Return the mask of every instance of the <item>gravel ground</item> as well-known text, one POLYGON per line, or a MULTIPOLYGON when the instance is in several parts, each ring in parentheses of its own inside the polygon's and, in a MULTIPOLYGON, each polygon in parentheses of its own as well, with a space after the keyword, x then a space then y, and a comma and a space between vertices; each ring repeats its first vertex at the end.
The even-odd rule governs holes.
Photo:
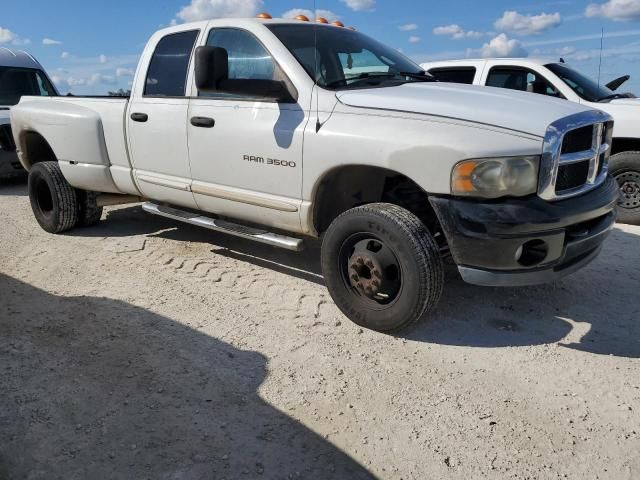
POLYGON ((640 228, 618 225, 600 258, 585 270, 557 284, 519 289, 479 288, 465 285, 451 267, 447 272, 445 294, 437 311, 425 322, 404 336, 393 337, 359 329, 338 313, 321 281, 317 246, 297 255, 149 216, 137 206, 109 209, 98 226, 56 237, 41 231, 32 216, 22 183, 0 185, 0 479, 232 479, 255 478, 282 479, 450 479, 501 478, 640 479, 640 299, 640 228))

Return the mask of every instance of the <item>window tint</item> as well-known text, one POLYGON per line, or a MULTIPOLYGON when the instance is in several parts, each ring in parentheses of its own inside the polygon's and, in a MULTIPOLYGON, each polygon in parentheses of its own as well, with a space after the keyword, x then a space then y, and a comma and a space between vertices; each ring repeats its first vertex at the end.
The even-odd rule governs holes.
POLYGON ((250 33, 242 30, 234 29, 215 29, 210 32, 206 45, 223 48, 228 52, 229 66, 229 79, 273 80, 276 67, 274 61, 269 53, 255 37, 250 33))
POLYGON ((151 96, 184 96, 188 68, 193 48, 198 35, 198 31, 188 31, 165 36, 157 44, 148 69, 144 94, 151 96))
POLYGON ((360 33, 349 29, 301 23, 299 24, 272 24, 267 26, 288 49, 305 69, 311 78, 316 80, 321 87, 335 90, 375 86, 396 85, 400 82, 418 81, 404 74, 421 76, 424 70, 396 50, 360 33))
POLYGON ((443 82, 466 84, 473 84, 476 72, 476 68, 472 67, 463 67, 459 68, 437 68, 429 71, 438 81, 443 82))
POLYGON ((41 71, 33 69, 6 67, 0 67, 0 105, 9 106, 17 104, 20 100, 22 96, 55 96, 56 92, 51 84, 41 71))
POLYGON ((556 97, 562 97, 555 87, 540 75, 530 70, 525 69, 503 68, 499 67, 497 68, 492 68, 488 76, 486 84, 488 86, 516 90, 556 97))

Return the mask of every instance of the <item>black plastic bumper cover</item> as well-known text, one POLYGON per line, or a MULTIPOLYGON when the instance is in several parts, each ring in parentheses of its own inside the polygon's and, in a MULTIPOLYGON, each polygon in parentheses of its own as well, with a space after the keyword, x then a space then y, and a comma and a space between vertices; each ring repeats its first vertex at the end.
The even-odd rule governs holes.
POLYGON ((454 259, 464 280, 477 285, 498 286, 521 286, 550 282, 574 272, 587 264, 597 256, 605 239, 614 225, 616 204, 618 200, 618 187, 614 179, 610 177, 601 186, 581 196, 557 202, 548 202, 536 196, 517 199, 483 201, 434 196, 429 198, 442 226, 454 259), (540 259, 532 264, 523 261, 521 250, 531 244, 542 245, 545 252, 540 259))

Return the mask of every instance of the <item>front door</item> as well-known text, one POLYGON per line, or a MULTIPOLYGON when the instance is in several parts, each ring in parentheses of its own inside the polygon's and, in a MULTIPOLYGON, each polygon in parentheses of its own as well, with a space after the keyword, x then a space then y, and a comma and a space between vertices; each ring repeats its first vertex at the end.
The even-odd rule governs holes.
POLYGON ((185 95, 190 59, 199 31, 194 30, 165 35, 159 42, 150 60, 148 72, 143 77, 144 85, 137 85, 129 106, 127 121, 130 153, 138 186, 144 195, 152 199, 182 206, 197 208, 190 190, 191 177, 187 141, 187 120, 189 100, 185 95))
MULTIPOLYGON (((302 158, 303 134, 309 115, 298 103, 278 103, 257 98, 220 93, 200 94, 192 99, 188 116, 188 145, 190 156, 193 194, 199 209, 242 220, 293 230, 299 230, 302 180, 302 158)), ((208 35, 207 45, 226 48, 229 59, 229 77, 236 79, 261 79, 284 80, 284 74, 260 41, 248 31, 232 28, 213 28, 208 35)))

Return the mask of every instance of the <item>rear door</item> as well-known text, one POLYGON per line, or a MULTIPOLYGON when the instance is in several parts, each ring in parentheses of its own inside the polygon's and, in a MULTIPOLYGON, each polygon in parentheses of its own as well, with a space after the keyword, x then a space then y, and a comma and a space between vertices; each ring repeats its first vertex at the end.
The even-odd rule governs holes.
MULTIPOLYGON (((221 93, 205 94, 194 90, 189 113, 188 136, 192 178, 192 190, 199 209, 231 217, 290 230, 299 230, 302 181, 302 159, 303 133, 309 117, 308 106, 305 110, 298 102, 281 103, 247 95, 221 93)), ((229 61, 229 78, 253 80, 282 80, 291 83, 268 50, 252 32, 237 28, 212 28, 208 34, 206 44, 227 49, 229 61)))
POLYGON ((148 72, 139 72, 137 82, 129 106, 127 122, 130 153, 138 185, 143 194, 153 199, 187 207, 197 208, 190 189, 191 177, 187 140, 187 118, 189 102, 186 92, 190 64, 193 50, 200 33, 198 29, 168 34, 159 40, 150 58, 141 58, 141 65, 148 63, 148 72))

